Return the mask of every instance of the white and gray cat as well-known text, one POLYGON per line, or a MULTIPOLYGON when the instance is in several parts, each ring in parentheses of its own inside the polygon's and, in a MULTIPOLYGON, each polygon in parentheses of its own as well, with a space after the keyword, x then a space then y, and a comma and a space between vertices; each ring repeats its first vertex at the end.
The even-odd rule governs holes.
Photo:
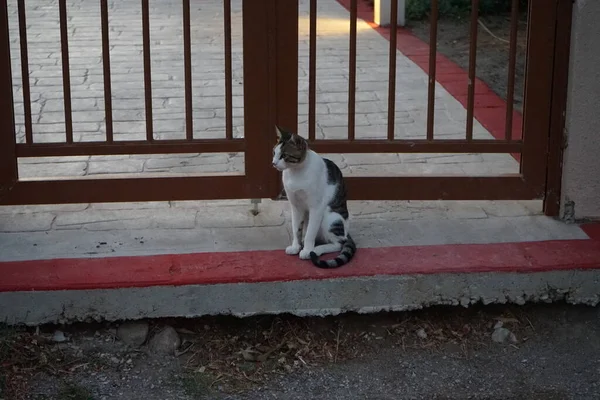
POLYGON ((321 268, 337 268, 349 262, 356 252, 356 246, 349 233, 349 216, 346 199, 347 195, 342 173, 336 164, 309 149, 307 141, 299 135, 276 127, 278 142, 274 148, 272 164, 278 170, 283 172, 282 176, 283 184, 291 208, 293 239, 292 244, 285 249, 287 255, 298 255, 302 259, 311 259, 314 265, 321 268), (320 255, 340 251, 340 255, 331 260, 319 260, 320 255), (306 233, 302 241, 303 228, 306 224, 306 233))

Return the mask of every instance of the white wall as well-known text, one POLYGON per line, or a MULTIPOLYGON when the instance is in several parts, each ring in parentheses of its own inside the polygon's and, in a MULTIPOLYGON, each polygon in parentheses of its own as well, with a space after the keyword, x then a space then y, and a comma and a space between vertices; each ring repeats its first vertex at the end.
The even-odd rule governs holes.
POLYGON ((600 22, 600 0, 575 0, 571 44, 571 52, 566 122, 567 147, 564 154, 561 213, 564 218, 571 219, 600 218, 600 22))

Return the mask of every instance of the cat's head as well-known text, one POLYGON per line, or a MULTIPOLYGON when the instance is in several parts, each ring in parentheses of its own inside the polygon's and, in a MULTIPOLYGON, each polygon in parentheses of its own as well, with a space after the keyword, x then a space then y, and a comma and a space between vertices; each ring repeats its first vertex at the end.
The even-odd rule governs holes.
POLYGON ((297 134, 289 132, 277 126, 275 128, 277 135, 278 141, 273 150, 273 155, 272 166, 281 171, 298 166, 303 162, 306 156, 308 148, 308 143, 304 138, 297 134))

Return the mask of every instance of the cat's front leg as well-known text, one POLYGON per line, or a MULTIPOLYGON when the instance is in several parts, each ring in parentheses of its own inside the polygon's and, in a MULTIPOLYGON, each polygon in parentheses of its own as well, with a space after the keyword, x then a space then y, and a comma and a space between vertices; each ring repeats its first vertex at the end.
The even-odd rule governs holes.
POLYGON ((317 209, 309 209, 309 218, 305 236, 304 241, 304 248, 300 252, 299 257, 302 259, 310 259, 310 253, 314 251, 316 238, 320 228, 324 214, 324 208, 319 208, 317 209))
POLYGON ((286 248, 285 252, 289 255, 296 255, 300 252, 301 248, 301 237, 303 228, 304 220, 304 213, 297 207, 291 204, 291 214, 292 224, 293 240, 291 245, 286 248))

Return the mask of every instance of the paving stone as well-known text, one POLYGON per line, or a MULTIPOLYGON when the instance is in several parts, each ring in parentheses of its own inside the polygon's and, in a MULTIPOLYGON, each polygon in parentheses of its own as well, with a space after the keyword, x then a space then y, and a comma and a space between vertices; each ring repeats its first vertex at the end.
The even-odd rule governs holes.
POLYGON ((187 158, 179 157, 170 158, 150 159, 146 161, 145 168, 147 170, 156 170, 167 171, 173 168, 187 167, 212 165, 217 164, 227 164, 229 161, 229 156, 222 154, 217 154, 213 155, 207 155, 191 157, 187 158))
POLYGON ((87 170, 87 162, 55 162, 57 163, 39 164, 19 164, 19 176, 22 178, 38 178, 61 177, 72 177, 85 175, 87 170))
POLYGON ((144 160, 128 159, 130 160, 110 161, 90 161, 87 175, 107 174, 130 173, 138 173, 143 171, 144 160))
POLYGON ((55 217, 55 215, 51 213, 40 212, 38 213, 27 213, 5 214, 0 214, 0 232, 25 232, 46 231, 50 230, 53 221, 55 217))
POLYGON ((362 165, 391 164, 401 162, 397 153, 387 153, 379 154, 345 154, 344 159, 347 164, 351 166, 362 165))
POLYGON ((224 228, 212 229, 214 240, 215 251, 232 251, 234 248, 236 251, 259 250, 276 250, 281 249, 282 252, 291 242, 291 237, 287 227, 283 225, 274 227, 262 227, 259 232, 254 228, 239 228, 235 229, 229 228, 224 228))
POLYGON ((196 222, 197 226, 205 228, 241 228, 250 227, 279 226, 284 223, 283 210, 287 204, 283 202, 272 203, 268 206, 263 206, 259 205, 259 213, 254 216, 252 212, 253 208, 252 205, 223 207, 209 206, 198 208, 196 216, 196 222))
POLYGON ((481 207, 489 217, 507 217, 530 216, 542 213, 542 201, 531 201, 527 202, 523 201, 496 201, 492 202, 482 202, 481 207))

